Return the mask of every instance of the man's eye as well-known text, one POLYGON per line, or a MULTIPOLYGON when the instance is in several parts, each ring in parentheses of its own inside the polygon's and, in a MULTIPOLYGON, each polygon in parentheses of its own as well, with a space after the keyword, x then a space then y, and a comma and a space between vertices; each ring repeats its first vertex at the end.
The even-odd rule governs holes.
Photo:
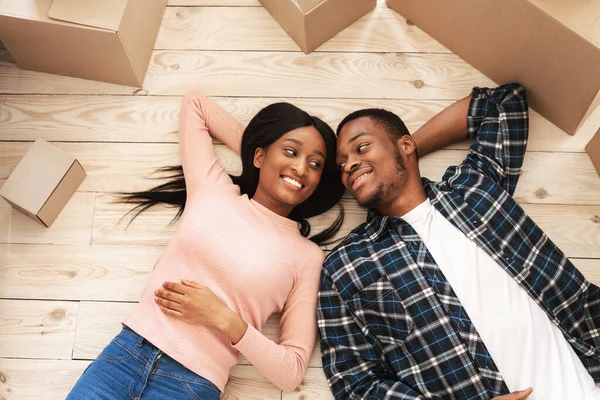
POLYGON ((341 169, 343 169, 345 167, 346 163, 344 162, 345 163, 341 163, 337 166, 341 169))
POLYGON ((359 145, 357 149, 358 153, 360 153, 368 146, 365 144, 361 144, 363 145, 359 145))

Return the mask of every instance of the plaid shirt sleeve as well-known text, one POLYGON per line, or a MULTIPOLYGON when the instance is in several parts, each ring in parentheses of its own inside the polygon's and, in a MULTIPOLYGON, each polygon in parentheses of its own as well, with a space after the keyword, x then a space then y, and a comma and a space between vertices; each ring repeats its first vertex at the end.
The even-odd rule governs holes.
POLYGON ((470 152, 463 164, 467 164, 502 186, 505 191, 512 195, 514 193, 524 159, 528 136, 528 107, 525 89, 520 84, 512 83, 494 89, 480 88, 474 87, 468 113, 468 137, 476 139, 470 148, 470 152))
POLYGON ((399 381, 389 371, 375 347, 374 339, 366 336, 365 332, 367 328, 361 326, 334 287, 330 277, 324 269, 321 277, 318 308, 318 321, 323 367, 333 394, 336 400, 345 399, 390 399, 421 400, 425 398, 417 392, 399 381))

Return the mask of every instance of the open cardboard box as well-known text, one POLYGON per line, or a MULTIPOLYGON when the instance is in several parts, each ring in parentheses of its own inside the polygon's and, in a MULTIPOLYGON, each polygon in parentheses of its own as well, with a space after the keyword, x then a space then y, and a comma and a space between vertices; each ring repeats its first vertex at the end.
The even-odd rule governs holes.
POLYGON ((304 53, 308 54, 367 13, 376 6, 377 0, 260 0, 261 3, 288 34, 298 45, 304 53))
POLYGON ((161 23, 167 0, 0 0, 0 38, 15 60, 18 66, 25 69, 139 87, 142 85, 161 23))
POLYGON ((80 163, 72 156, 43 140, 37 139, 15 168, 0 189, 0 194, 11 206, 24 214, 48 227, 52 224, 84 179, 86 174, 80 163))
POLYGON ((599 176, 600 176, 600 130, 598 130, 595 135, 588 144, 585 149, 591 159, 594 166, 599 176))
POLYGON ((500 84, 517 81, 526 87, 531 107, 567 133, 574 134, 600 102, 600 0, 387 0, 387 5, 412 22, 491 79, 500 84))

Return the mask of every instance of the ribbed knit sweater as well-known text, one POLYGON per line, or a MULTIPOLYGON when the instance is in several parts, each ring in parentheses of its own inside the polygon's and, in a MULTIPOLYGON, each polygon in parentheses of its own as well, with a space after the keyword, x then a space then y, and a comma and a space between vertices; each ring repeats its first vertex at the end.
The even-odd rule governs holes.
POLYGON ((243 126, 219 106, 195 90, 184 96, 180 117, 179 146, 187 191, 186 206, 174 235, 157 261, 138 306, 123 322, 165 353, 192 371, 211 381, 223 391, 232 366, 236 365, 240 352, 274 384, 286 391, 295 389, 301 382, 316 340, 316 306, 319 278, 324 256, 319 247, 300 235, 296 222, 274 213, 240 192, 217 159, 211 137, 223 142, 239 154, 243 126), (183 278, 209 288, 229 307, 240 315, 248 324, 248 330, 235 346, 217 329, 185 322, 165 315, 154 301, 154 292, 166 281, 180 282, 183 278), (275 312, 281 312, 281 330, 279 342, 274 342, 259 332, 269 316, 275 312))

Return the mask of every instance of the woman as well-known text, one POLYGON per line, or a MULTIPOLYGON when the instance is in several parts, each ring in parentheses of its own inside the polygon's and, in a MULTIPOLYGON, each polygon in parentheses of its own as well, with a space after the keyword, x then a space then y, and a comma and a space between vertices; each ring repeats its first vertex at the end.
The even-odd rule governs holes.
POLYGON ((195 90, 184 96, 180 117, 180 153, 183 166, 165 169, 176 173, 170 181, 151 190, 126 196, 126 200, 139 203, 134 210, 140 212, 159 202, 179 206, 180 221, 174 235, 157 262, 137 307, 123 322, 123 330, 86 370, 69 395, 69 399, 181 398, 218 399, 228 379, 230 368, 235 365, 241 352, 261 372, 282 390, 293 390, 301 382, 316 339, 316 304, 320 271, 324 256, 318 245, 332 238, 339 229, 343 218, 343 210, 332 226, 309 240, 310 224, 304 219, 320 214, 337 204, 344 190, 335 163, 335 136, 330 127, 322 121, 287 103, 278 103, 263 108, 245 130, 232 116, 195 90), (241 154, 243 171, 239 177, 229 176, 216 159, 211 135, 241 154), (280 343, 275 343, 260 333, 261 327, 273 312, 282 312, 280 343))

